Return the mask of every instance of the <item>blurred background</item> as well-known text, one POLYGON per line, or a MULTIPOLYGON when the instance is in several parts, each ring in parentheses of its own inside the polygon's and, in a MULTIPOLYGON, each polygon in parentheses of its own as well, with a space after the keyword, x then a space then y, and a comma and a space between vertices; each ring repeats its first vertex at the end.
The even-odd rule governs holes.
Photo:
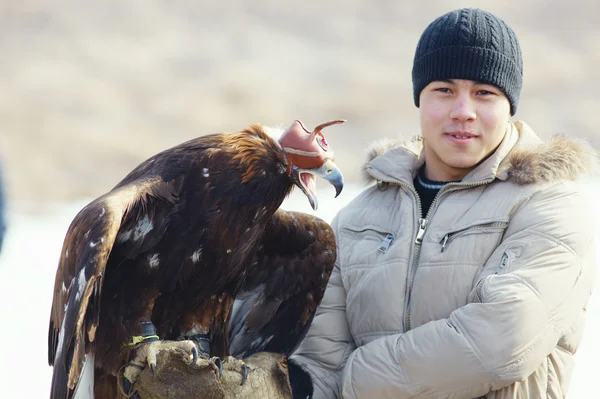
POLYGON ((518 34, 524 54, 524 86, 516 119, 526 120, 538 133, 566 133, 589 138, 600 145, 600 3, 596 0, 447 1, 317 0, 294 2, 267 0, 182 1, 178 0, 109 0, 90 2, 67 0, 0 0, 0 155, 4 161, 6 193, 12 204, 37 210, 50 203, 97 196, 108 190, 138 163, 161 150, 202 134, 239 129, 251 123, 286 126, 299 117, 310 127, 329 119, 344 118, 347 124, 329 130, 328 139, 349 182, 359 181, 358 166, 365 144, 379 137, 418 133, 418 113, 412 102, 411 75, 412 59, 419 35, 430 21, 449 10, 472 5, 490 10, 505 20, 518 34))
MULTIPOLYGON (((411 72, 413 55, 419 36, 428 23, 446 11, 472 5, 489 10, 505 20, 518 35, 524 55, 524 85, 516 119, 523 119, 541 135, 563 133, 585 138, 600 149, 600 2, 596 0, 501 0, 479 1, 306 0, 295 2, 264 0, 183 1, 179 0, 109 0, 90 2, 70 0, 0 0, 0 162, 6 200, 7 233, 0 258, 0 313, 12 328, 0 328, 0 342, 23 342, 5 348, 0 363, 0 397, 46 397, 51 370, 46 364, 46 337, 54 274, 67 225, 86 202, 110 190, 122 177, 142 161, 161 150, 202 134, 242 129, 251 123, 286 126, 299 117, 309 128, 327 120, 342 118, 348 123, 328 130, 327 137, 347 180, 347 187, 335 203, 329 187, 322 191, 320 216, 328 220, 361 189, 360 170, 366 145, 379 138, 418 133, 418 113, 412 101, 411 72), (25 367, 33 383, 26 386, 11 383, 23 377, 25 367)), ((597 391, 593 369, 600 354, 600 343, 587 338, 580 352, 570 397, 592 397, 597 391)), ((594 295, 586 338, 600 334, 599 294, 594 295)), ((310 212, 306 199, 291 198, 288 206, 310 212)), ((590 184, 592 192, 598 193, 599 184, 590 184)), ((597 215, 588 222, 598 223, 597 215)))

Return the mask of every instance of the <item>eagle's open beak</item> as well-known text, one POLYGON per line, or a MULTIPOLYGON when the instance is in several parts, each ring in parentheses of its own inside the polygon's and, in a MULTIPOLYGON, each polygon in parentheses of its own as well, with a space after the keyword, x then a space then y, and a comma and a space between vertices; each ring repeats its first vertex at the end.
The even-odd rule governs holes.
POLYGON ((292 174, 294 182, 299 186, 307 197, 313 210, 317 210, 318 206, 318 201, 316 191, 316 176, 321 177, 333 185, 336 191, 335 198, 340 194, 343 188, 344 182, 343 175, 332 160, 327 160, 321 167, 313 169, 296 169, 292 174))

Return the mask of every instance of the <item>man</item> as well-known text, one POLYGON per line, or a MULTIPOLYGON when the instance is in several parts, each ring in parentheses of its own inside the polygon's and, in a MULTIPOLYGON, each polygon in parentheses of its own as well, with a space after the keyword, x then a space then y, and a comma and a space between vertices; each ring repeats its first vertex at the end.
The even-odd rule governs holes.
POLYGON ((422 137, 406 142, 374 147, 364 172, 373 183, 336 216, 332 224, 338 239, 338 259, 326 292, 309 332, 290 363, 293 386, 312 384, 315 398, 520 398, 565 397, 573 367, 573 356, 581 340, 586 305, 594 280, 594 224, 589 221, 591 210, 576 181, 597 162, 589 146, 560 136, 542 142, 525 123, 508 120, 517 110, 522 80, 522 56, 515 33, 500 18, 480 9, 460 9, 443 15, 428 26, 421 37, 416 50, 412 75, 415 105, 419 107, 422 137))

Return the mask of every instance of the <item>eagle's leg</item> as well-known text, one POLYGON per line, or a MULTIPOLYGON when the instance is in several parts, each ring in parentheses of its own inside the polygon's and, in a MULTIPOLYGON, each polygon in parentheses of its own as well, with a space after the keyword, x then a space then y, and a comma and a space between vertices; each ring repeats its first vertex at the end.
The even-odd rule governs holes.
MULTIPOLYGON (((215 367, 218 372, 219 378, 222 374, 223 366, 223 361, 227 361, 232 358, 229 355, 228 326, 234 299, 234 296, 227 292, 224 292, 219 295, 214 295, 191 310, 183 314, 180 320, 180 324, 175 332, 177 339, 188 339, 196 342, 202 357, 209 360, 215 367)), ((241 384, 244 384, 247 379, 248 373, 248 369, 245 363, 241 362, 242 374, 241 384)))
POLYGON ((127 394, 131 393, 133 386, 146 365, 151 369, 153 375, 156 375, 156 362, 157 356, 161 351, 168 350, 180 352, 183 356, 183 360, 188 362, 191 357, 191 365, 195 364, 198 358, 198 351, 195 342, 190 340, 180 341, 161 341, 156 334, 156 328, 150 321, 140 323, 141 335, 132 337, 132 342, 128 345, 133 347, 135 354, 134 358, 124 366, 122 375, 123 389, 127 394))

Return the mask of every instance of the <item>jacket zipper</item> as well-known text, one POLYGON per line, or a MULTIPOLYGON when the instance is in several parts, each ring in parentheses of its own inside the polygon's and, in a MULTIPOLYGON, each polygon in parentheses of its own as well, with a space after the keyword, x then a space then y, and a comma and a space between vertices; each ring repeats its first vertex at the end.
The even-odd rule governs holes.
POLYGON ((394 235, 392 233, 388 233, 384 238, 380 244, 378 248, 379 251, 383 253, 386 253, 389 248, 389 247, 394 239, 394 235))
MULTIPOLYGON (((499 264, 498 265, 494 273, 494 274, 498 274, 505 268, 508 263, 509 259, 509 256, 506 250, 503 254, 499 264)), ((483 302, 482 293, 483 285, 486 279, 485 278, 480 280, 477 284, 476 289, 476 295, 479 302, 481 303, 483 302)))
POLYGON ((445 193, 453 191, 448 189, 448 187, 457 189, 469 187, 474 187, 487 184, 493 181, 493 178, 482 181, 470 183, 447 183, 436 195, 424 219, 419 217, 422 213, 422 203, 416 189, 401 181, 397 180, 383 180, 378 177, 373 175, 368 168, 367 171, 376 181, 380 181, 387 184, 397 184, 413 194, 417 203, 417 217, 419 221, 419 225, 415 239, 415 249, 413 259, 409 267, 408 280, 406 289, 404 309, 404 331, 406 332, 411 329, 410 303, 415 276, 419 261, 422 241, 425 234, 430 217, 437 204, 439 198, 445 193))
POLYGON ((474 226, 469 227, 456 231, 448 233, 444 236, 440 242, 442 245, 441 252, 444 252, 446 246, 450 244, 455 238, 472 231, 489 229, 490 228, 504 228, 508 226, 508 223, 503 221, 499 221, 497 222, 492 222, 474 226))
POLYGON ((507 252, 504 252, 499 265, 498 266, 495 271, 494 274, 499 274, 506 266, 509 260, 509 256, 507 252))

